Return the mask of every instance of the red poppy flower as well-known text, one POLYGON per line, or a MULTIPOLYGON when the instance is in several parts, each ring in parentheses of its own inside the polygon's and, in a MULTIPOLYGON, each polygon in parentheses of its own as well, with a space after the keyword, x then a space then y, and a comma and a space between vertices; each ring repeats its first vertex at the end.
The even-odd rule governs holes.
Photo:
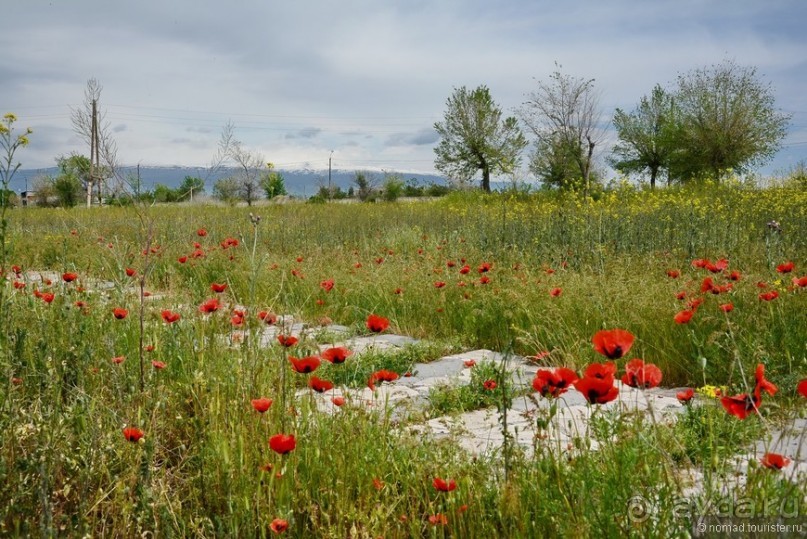
POLYGON ((136 275, 136 270, 132 268, 127 268, 126 267, 125 272, 127 276, 132 277, 136 275))
POLYGON ((746 418, 751 411, 758 409, 759 402, 747 394, 741 394, 734 396, 727 396, 721 397, 721 403, 724 408, 729 414, 733 415, 742 420, 746 418))
POLYGON ((274 518, 270 524, 270 528, 273 533, 278 534, 284 533, 288 529, 289 525, 287 521, 279 518, 274 518))
POLYGON ((180 264, 183 264, 187 262, 188 257, 186 256, 181 256, 177 259, 180 264))
POLYGON ((16 275, 20 275, 22 272, 22 268, 18 265, 12 265, 11 269, 16 275))
POLYGON ((807 398, 807 379, 804 379, 799 382, 797 386, 797 392, 803 396, 803 397, 807 398))
POLYGON ((14 281, 13 284, 14 288, 17 289, 21 289, 25 288, 26 284, 25 282, 18 281, 14 281))
POLYGON ((801 288, 807 287, 807 276, 803 276, 801 277, 795 277, 791 280, 794 286, 803 287, 801 288))
POLYGON ((202 250, 198 248, 191 253, 191 257, 195 259, 204 258, 205 254, 203 250, 202 250))
POLYGON ((755 394, 758 395, 763 391, 767 392, 769 395, 773 396, 779 390, 776 386, 765 378, 764 371, 764 365, 760 363, 757 366, 755 372, 755 394))
POLYGON ((581 392, 586 400, 591 404, 604 404, 617 398, 619 390, 613 383, 613 378, 605 378, 605 379, 590 377, 583 377, 573 384, 576 389, 581 392))
POLYGON ((696 259, 691 262, 692 267, 697 268, 704 268, 711 262, 707 259, 696 259))
POLYGON ((332 279, 326 279, 328 280, 323 280, 320 284, 320 286, 326 293, 331 291, 333 289, 334 285, 334 280, 332 279))
POLYGON ((161 315, 164 321, 169 324, 173 323, 181 319, 181 315, 178 313, 176 313, 169 310, 162 310, 161 315))
POLYGON ((208 234, 207 233, 206 229, 203 228, 199 228, 197 231, 197 235, 200 237, 204 237, 208 234))
POLYGON ((572 370, 566 367, 562 367, 553 370, 543 369, 538 370, 532 384, 534 390, 540 392, 543 397, 552 397, 556 398, 565 393, 572 384, 578 380, 577 374, 572 370))
POLYGON ((116 319, 120 320, 125 319, 128 315, 128 310, 121 308, 118 307, 113 309, 113 315, 116 319))
MULTIPOLYGON (((40 294, 40 297, 44 302, 49 304, 52 303, 55 298, 54 294, 49 292, 45 292, 40 294)), ((124 316, 125 318, 125 313, 124 316)))
POLYGON ((487 275, 484 275, 479 279, 479 283, 483 285, 489 284, 491 280, 487 275))
POLYGON ((761 464, 766 468, 780 470, 789 465, 791 461, 790 459, 779 454, 773 453, 765 453, 763 457, 760 460, 761 464))
POLYGON ((228 285, 225 283, 214 283, 216 282, 212 283, 210 287, 213 292, 217 293, 221 293, 225 291, 228 285))
POLYGON ((272 400, 264 397, 259 398, 251 400, 251 404, 254 409, 261 414, 266 412, 269 409, 273 402, 272 400))
POLYGON ((260 311, 258 314, 258 318, 268 325, 274 325, 277 321, 277 315, 271 312, 267 311, 260 311))
POLYGON ((485 390, 490 391, 495 390, 498 386, 497 382, 494 379, 490 379, 483 382, 483 387, 485 390))
POLYGON ((734 310, 734 306, 733 303, 728 303, 724 304, 720 304, 719 309, 726 313, 730 312, 734 310))
POLYGON ((217 298, 211 298, 202 303, 199 308, 199 311, 203 313, 208 314, 212 313, 216 311, 220 308, 220 304, 217 298))
POLYGON ((399 287, 393 291, 394 294, 399 295, 403 294, 403 289, 399 287))
POLYGON ((384 258, 382 257, 378 257, 375 259, 375 263, 379 265, 383 263, 384 262, 384 258))
POLYGON ((481 275, 481 273, 486 273, 490 271, 492 267, 491 263, 485 262, 478 267, 478 271, 481 275))
POLYGON ((635 388, 647 389, 656 387, 661 383, 662 377, 662 372, 655 364, 646 363, 642 360, 637 358, 629 361, 626 365, 626 372, 621 379, 622 383, 635 388))
POLYGON ((299 373, 306 374, 315 371, 321 364, 320 358, 316 356, 310 356, 302 358, 297 358, 289 355, 289 360, 291 363, 294 370, 299 373))
POLYGON ((292 347, 298 343, 298 338, 290 335, 278 334, 277 339, 281 346, 288 348, 292 347))
POLYGON ((741 274, 738 270, 734 270, 728 275, 728 279, 732 281, 740 281, 741 279, 741 274))
POLYGON ((592 337, 592 341, 595 351, 610 359, 619 359, 628 353, 634 341, 634 336, 626 330, 622 329, 615 329, 611 330, 600 330, 592 337))
POLYGON ((681 291, 676 294, 676 299, 681 300, 685 299, 687 294, 686 295, 686 291, 681 291))
POLYGON ((78 277, 77 273, 71 272, 67 272, 62 274, 62 277, 63 281, 68 283, 71 282, 75 281, 78 277))
POLYGON ((125 361, 125 357, 123 356, 117 356, 115 357, 114 357, 110 360, 115 364, 120 364, 124 362, 125 361))
POLYGON ((464 365, 466 368, 470 368, 475 366, 477 364, 476 360, 472 359, 468 360, 466 360, 464 361, 464 365))
POLYGON ((340 364, 345 362, 347 358, 351 356, 353 352, 344 347, 334 347, 324 350, 321 354, 321 358, 333 364, 340 364))
POLYGON ((370 314, 367 319, 366 323, 366 327, 371 331, 376 333, 380 333, 384 331, 388 328, 390 324, 388 319, 378 315, 374 314, 370 314))
POLYGON ((549 293, 551 297, 559 297, 562 293, 562 289, 560 288, 553 288, 549 293))
POLYGON ((464 265, 459 271, 459 273, 464 275, 469 273, 470 271, 470 266, 468 265, 464 265))
POLYGON ((767 292, 759 294, 758 298, 762 301, 771 301, 779 297, 779 295, 777 291, 776 290, 772 290, 767 292))
POLYGON ((344 406, 345 402, 345 398, 341 396, 333 396, 331 400, 334 405, 338 407, 344 406))
POLYGON ((793 262, 792 261, 788 261, 788 262, 780 264, 776 267, 777 272, 782 273, 789 273, 793 271, 794 267, 795 267, 793 262))
POLYGON ((694 310, 687 309, 677 313, 674 317, 675 324, 685 324, 689 323, 692 318, 694 314, 694 310))
POLYGON ((728 260, 724 258, 719 260, 714 263, 707 262, 707 263, 704 267, 709 271, 713 273, 718 273, 723 271, 728 268, 728 260))
POLYGON ((230 247, 237 247, 239 244, 239 240, 238 240, 234 238, 227 238, 221 242, 220 245, 222 249, 226 249, 230 247))
POLYGON ((442 281, 438 281, 434 282, 434 287, 439 289, 445 287, 446 285, 446 283, 442 281))
POLYGON ((269 445, 272 450, 279 454, 284 455, 292 451, 296 448, 296 440, 293 434, 277 434, 270 437, 269 445))
POLYGON ((701 292, 704 293, 711 291, 714 287, 715 286, 712 278, 711 277, 707 277, 703 279, 700 289, 701 292))
POLYGON ((237 327, 242 325, 244 320, 244 317, 238 314, 234 314, 231 318, 231 325, 237 327))
POLYGON ((152 360, 152 365, 155 369, 160 370, 164 369, 167 365, 163 362, 162 361, 154 360, 153 362, 152 360))
POLYGON ((137 443, 144 435, 143 431, 135 427, 127 427, 122 430, 125 439, 130 442, 137 443))
POLYGON ((668 269, 666 272, 667 276, 671 278, 676 279, 680 277, 680 271, 676 269, 668 269))
POLYGON ((330 390, 334 388, 334 384, 327 380, 312 376, 309 380, 308 384, 310 388, 319 393, 323 393, 330 390))
POLYGON ((607 362, 605 363, 593 363, 589 364, 584 372, 584 377, 589 377, 601 379, 614 378, 616 374, 617 368, 615 362, 607 362))
POLYGON ((436 490, 443 492, 449 492, 455 490, 457 486, 455 480, 451 480, 447 481, 439 477, 435 477, 432 484, 436 490))
POLYGON ((375 382, 392 382, 400 377, 396 372, 384 369, 372 373, 368 381, 368 386, 371 390, 375 390, 375 382))
POLYGON ((692 400, 694 396, 694 390, 691 388, 687 388, 686 390, 676 393, 676 397, 681 403, 686 404, 692 400))
POLYGON ((428 522, 434 526, 440 525, 444 525, 443 526, 448 524, 448 519, 446 515, 441 513, 436 514, 430 515, 428 517, 428 522))
POLYGON ((153 352, 155 348, 155 346, 153 345, 146 345, 145 348, 146 351, 149 352, 153 352))
POLYGON ((446 263, 446 265, 448 268, 452 268, 456 266, 456 262, 452 260, 448 260, 446 263))

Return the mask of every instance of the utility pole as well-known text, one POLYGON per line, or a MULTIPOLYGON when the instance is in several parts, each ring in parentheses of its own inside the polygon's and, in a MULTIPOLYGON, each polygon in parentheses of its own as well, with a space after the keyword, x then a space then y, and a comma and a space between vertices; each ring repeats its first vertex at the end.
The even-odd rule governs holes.
POLYGON ((328 183, 328 187, 329 199, 332 199, 333 195, 332 186, 331 174, 332 168, 332 157, 334 152, 335 151, 331 150, 329 158, 329 168, 328 183))

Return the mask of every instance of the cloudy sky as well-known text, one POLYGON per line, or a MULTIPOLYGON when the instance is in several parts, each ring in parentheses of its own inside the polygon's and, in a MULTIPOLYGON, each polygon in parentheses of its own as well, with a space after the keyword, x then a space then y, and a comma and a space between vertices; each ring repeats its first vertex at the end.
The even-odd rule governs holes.
POLYGON ((246 147, 282 168, 326 168, 332 150, 334 168, 433 172, 434 122, 442 119, 446 101, 455 87, 487 85, 499 106, 512 113, 559 62, 569 75, 595 79, 606 119, 617 106, 629 110, 657 83, 671 87, 678 74, 728 59, 757 68, 760 76, 772 85, 780 109, 793 115, 785 146, 766 170, 783 170, 807 155, 807 2, 801 0, 500 0, 299 0, 295 2, 268 0, 139 0, 135 2, 103 0, 3 0, 0 42, 0 112, 16 112, 21 126, 34 128, 30 146, 18 153, 25 169, 53 166, 56 156, 87 150, 71 129, 70 108, 82 106, 87 79, 96 78, 103 87, 100 104, 118 147, 121 164, 206 166, 212 161, 223 126, 232 120, 236 136, 246 147))

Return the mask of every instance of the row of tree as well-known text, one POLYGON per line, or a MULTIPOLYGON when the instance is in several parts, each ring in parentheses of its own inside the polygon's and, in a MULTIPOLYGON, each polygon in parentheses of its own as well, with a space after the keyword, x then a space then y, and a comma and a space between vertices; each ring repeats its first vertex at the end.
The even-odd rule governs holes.
MULTIPOLYGON (((607 159, 609 164, 625 174, 646 176, 652 188, 661 178, 668 184, 707 177, 719 179, 730 171, 746 172, 769 161, 781 146, 790 117, 776 109, 772 89, 758 77, 755 68, 741 67, 731 60, 720 64, 695 70, 679 76, 674 88, 666 89, 658 85, 629 112, 616 108, 612 121, 618 140, 607 159)), ((521 127, 533 136, 528 169, 544 185, 587 192, 602 178, 595 166, 595 156, 606 137, 608 125, 603 122, 598 92, 592 79, 577 78, 563 73, 559 65, 548 81, 540 81, 514 116, 505 117, 485 85, 472 90, 457 88, 448 100, 444 120, 434 126, 441 138, 436 149, 435 167, 455 181, 466 182, 481 172, 481 188, 489 192, 491 175, 514 174, 520 165, 522 153, 530 144, 521 127)))

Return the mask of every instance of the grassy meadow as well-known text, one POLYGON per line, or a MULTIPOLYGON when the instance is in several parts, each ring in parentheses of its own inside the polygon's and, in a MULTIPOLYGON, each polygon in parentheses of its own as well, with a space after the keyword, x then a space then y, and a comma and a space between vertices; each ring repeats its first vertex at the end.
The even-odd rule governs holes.
MULTIPOLYGON (((77 209, 16 209, 8 212, 6 279, 2 284, 0 347, 0 536, 405 537, 680 536, 692 531, 693 516, 679 512, 686 485, 680 470, 699 470, 707 498, 724 483, 730 457, 786 419, 805 415, 805 402, 795 388, 807 375, 807 282, 797 280, 807 274, 807 190, 705 185, 652 191, 623 187, 604 192, 596 202, 554 193, 453 194, 434 201, 363 204, 289 204, 234 208, 202 205, 77 209), (602 359, 592 348, 592 336, 600 329, 625 328, 637 337, 630 354, 660 367, 665 387, 723 386, 725 394, 749 393, 757 364, 779 391, 744 421, 729 415, 715 398, 700 394, 675 423, 631 415, 600 415, 587 435, 600 441, 600 451, 558 452, 537 446, 533 457, 509 446, 504 453, 472 458, 448 441, 436 442, 405 429, 423 417, 396 418, 384 407, 342 406, 334 416, 319 413, 302 390, 310 378, 289 368, 288 356, 305 357, 337 338, 321 328, 332 322, 364 335, 370 313, 389 318, 391 331, 423 340, 401 354, 379 352, 320 367, 315 374, 340 386, 362 387, 379 368, 403 374, 413 365, 453 352, 481 348, 539 358, 535 364, 579 370, 602 359), (295 348, 261 347, 253 336, 273 314, 293 316, 310 327, 295 348), (650 518, 634 518, 628 507, 637 494, 655 499, 650 518), (268 444, 276 434, 294 434, 296 447, 282 454, 268 444), (262 396, 274 401, 262 414, 251 403, 262 396), (437 488, 434 478, 456 481, 455 489, 437 488), (217 310, 204 314, 199 307, 216 297, 217 310), (49 283, 36 280, 37 272, 54 272, 49 283), (686 324, 675 320, 681 311, 692 315, 686 324), (168 323, 163 310, 180 315, 168 323)), ((752 465, 738 495, 760 504, 796 498, 807 509, 807 488, 783 472, 752 465)), ((434 395, 434 415, 481 406, 506 407, 509 399, 460 389, 456 395, 434 395)))

